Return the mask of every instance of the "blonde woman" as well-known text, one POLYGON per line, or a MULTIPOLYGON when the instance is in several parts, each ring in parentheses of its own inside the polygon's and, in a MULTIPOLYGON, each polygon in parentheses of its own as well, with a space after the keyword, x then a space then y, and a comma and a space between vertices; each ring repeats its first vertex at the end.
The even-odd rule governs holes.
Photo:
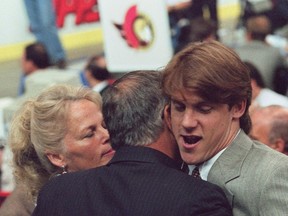
MULTIPOLYGON (((107 164, 113 156, 115 152, 110 146, 109 135, 104 125, 102 114, 102 103, 101 96, 97 93, 88 88, 67 86, 68 85, 55 85, 45 90, 34 100, 27 101, 16 114, 14 119, 11 124, 9 139, 9 144, 13 154, 13 159, 16 184, 21 185, 21 187, 15 187, 28 192, 27 194, 31 202, 35 202, 40 188, 51 178, 60 174, 92 168, 107 164)), ((16 211, 17 209, 11 207, 9 211, 16 211)), ((1 209, 6 205, 5 202, 1 209)))

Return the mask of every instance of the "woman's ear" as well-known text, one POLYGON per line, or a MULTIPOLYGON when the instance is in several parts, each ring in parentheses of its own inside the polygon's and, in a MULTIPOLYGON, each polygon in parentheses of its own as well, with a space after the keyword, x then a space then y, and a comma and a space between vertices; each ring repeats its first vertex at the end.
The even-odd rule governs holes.
POLYGON ((169 129, 172 130, 171 123, 171 105, 169 104, 170 105, 166 105, 164 109, 164 119, 169 129))
POLYGON ((54 165, 58 167, 61 167, 66 166, 66 162, 64 160, 64 156, 62 154, 48 153, 50 152, 46 153, 46 155, 50 162, 54 165))

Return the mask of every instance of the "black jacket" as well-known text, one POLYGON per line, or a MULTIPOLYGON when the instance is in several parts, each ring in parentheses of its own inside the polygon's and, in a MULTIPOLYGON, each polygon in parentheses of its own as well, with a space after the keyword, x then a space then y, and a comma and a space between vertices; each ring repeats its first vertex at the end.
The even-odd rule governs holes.
POLYGON ((53 216, 75 216, 91 216, 95 215, 108 216, 174 216, 198 215, 221 216, 232 215, 230 207, 223 192, 219 187, 205 181, 193 178, 178 169, 178 164, 173 160, 161 152, 145 147, 121 147, 116 153, 114 157, 108 165, 102 167, 74 173, 65 174, 52 180, 44 187, 39 196, 36 209, 33 214, 35 216, 53 216))

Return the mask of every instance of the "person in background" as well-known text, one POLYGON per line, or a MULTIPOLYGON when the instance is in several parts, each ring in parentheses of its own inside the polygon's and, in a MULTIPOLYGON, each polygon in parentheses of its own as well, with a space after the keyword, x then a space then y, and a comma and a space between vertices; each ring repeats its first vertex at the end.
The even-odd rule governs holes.
POLYGON ((27 44, 24 50, 22 57, 21 62, 22 73, 20 79, 20 83, 18 91, 18 95, 20 96, 24 94, 25 90, 25 81, 27 76, 38 71, 43 70, 49 67, 50 65, 50 59, 45 46, 41 43, 37 42, 27 44))
POLYGON ((273 33, 279 30, 287 25, 288 19, 288 1, 286 0, 262 0, 260 1, 242 0, 240 1, 241 7, 240 24, 245 22, 248 19, 253 16, 261 15, 265 15, 269 20, 271 24, 271 30, 273 33))
POLYGON ((28 18, 29 18, 30 28, 35 37, 37 41, 44 44, 47 49, 49 56, 52 65, 56 65, 58 68, 63 69, 66 67, 66 54, 63 48, 58 34, 58 30, 56 24, 56 17, 53 4, 52 5, 53 0, 44 0, 40 1, 34 0, 24 0, 24 3, 28 18))
POLYGON ((100 93, 101 94, 109 87, 111 83, 112 77, 109 71, 107 70, 105 58, 102 54, 98 56, 94 56, 90 58, 84 70, 84 75, 90 87, 95 91, 100 93))
POLYGON ((274 91, 270 89, 265 87, 265 84, 262 78, 261 74, 258 70, 252 63, 245 61, 244 62, 245 64, 249 70, 251 80, 252 94, 252 103, 250 109, 251 112, 253 112, 253 109, 258 106, 263 107, 271 105, 280 105, 288 108, 288 99, 287 97, 277 93, 274 91))
POLYGON ((205 19, 201 17, 199 17, 192 20, 191 21, 189 28, 190 26, 190 31, 189 36, 190 42, 199 42, 203 41, 216 40, 217 38, 217 27, 213 20, 205 19))
POLYGON ((174 56, 164 69, 163 82, 163 90, 171 99, 170 105, 165 108, 165 118, 177 141, 182 159, 189 165, 190 174, 198 173, 202 179, 220 186, 224 191, 233 209, 233 216, 256 215, 262 216, 275 215, 285 215, 288 211, 288 157, 260 143, 252 141, 248 136, 251 126, 251 120, 249 114, 249 109, 252 94, 251 83, 248 69, 235 52, 217 41, 206 41, 191 44, 174 56))
POLYGON ((288 155, 288 129, 287 131, 288 125, 288 109, 279 105, 270 105, 270 106, 259 108, 254 111, 251 115, 252 125, 252 129, 250 133, 250 137, 270 147, 275 150, 288 155))
POLYGON ((10 195, 5 201, 0 210, 0 215, 24 215, 24 201, 30 203, 29 213, 31 214, 35 206, 36 198, 41 187, 51 179, 62 174, 97 167, 107 164, 111 159, 115 152, 111 147, 108 132, 104 125, 102 113, 102 101, 100 95, 88 88, 79 87, 75 87, 67 85, 55 85, 45 90, 36 98, 28 101, 20 108, 12 122, 9 132, 9 145, 13 154, 14 171, 16 183, 16 190, 11 193, 21 194, 21 197, 10 195), (23 208, 15 208, 12 206, 23 206, 23 208))
POLYGON ((238 54, 243 61, 248 61, 252 63, 260 72, 265 84, 267 88, 274 89, 273 82, 276 70, 284 65, 285 65, 284 59, 280 52, 280 50, 267 44, 265 40, 268 34, 271 33, 271 24, 268 18, 262 14, 258 16, 254 16, 249 18, 246 22, 246 37, 247 43, 244 44, 235 48, 236 53, 238 54))
POLYGON ((166 0, 166 1, 168 12, 172 12, 184 10, 185 9, 191 5, 191 1, 189 0, 166 0))
POLYGON ((181 42, 180 34, 183 28, 185 28, 189 24, 189 20, 186 13, 191 4, 191 0, 165 0, 167 7, 168 14, 169 18, 169 21, 171 32, 172 43, 174 51, 178 47, 181 42))
POLYGON ((103 113, 106 125, 110 135, 111 145, 116 151, 115 155, 107 166, 62 176, 48 183, 40 193, 35 211, 33 212, 33 216, 63 215, 72 216, 76 215, 135 216, 155 215, 160 216, 211 215, 232 215, 230 207, 223 192, 216 186, 209 183, 189 176, 180 170, 181 162, 177 145, 163 118, 163 110, 168 98, 161 92, 161 82, 162 74, 157 71, 136 71, 128 73, 117 80, 103 93, 103 113))
POLYGON ((179 43, 177 48, 176 49, 175 53, 179 52, 182 49, 188 44, 192 42, 197 42, 213 40, 217 40, 217 27, 215 23, 212 20, 206 19, 202 17, 198 17, 190 21, 190 24, 182 28, 182 29, 179 36, 179 43))
POLYGON ((31 201, 31 200, 27 198, 27 189, 23 184, 19 184, 14 188, 13 192, 8 194, 5 199, 2 203, 0 207, 0 215, 3 216, 20 216, 18 215, 25 216, 30 216, 32 213, 35 207, 35 203, 31 201))
MULTIPOLYGON (((200 17, 211 20, 215 25, 217 30, 218 30, 219 24, 218 13, 217 4, 217 0, 191 0, 191 5, 188 11, 189 11, 189 19, 192 20, 200 17), (208 15, 208 17, 204 16, 207 15, 208 15)), ((218 41, 218 35, 216 30, 216 37, 218 41)))

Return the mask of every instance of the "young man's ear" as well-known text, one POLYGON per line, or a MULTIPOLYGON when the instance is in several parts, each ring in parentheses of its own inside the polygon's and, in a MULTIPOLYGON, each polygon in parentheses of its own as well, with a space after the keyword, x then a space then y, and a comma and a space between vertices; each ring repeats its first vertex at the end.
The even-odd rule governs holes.
POLYGON ((238 118, 242 117, 246 109, 246 100, 243 100, 241 103, 237 104, 232 107, 233 115, 234 118, 238 118))
POLYGON ((169 104, 165 106, 164 111, 164 119, 169 129, 172 130, 171 123, 171 105, 169 104))
POLYGON ((54 165, 58 167, 61 167, 66 166, 66 162, 64 160, 64 156, 62 154, 58 154, 52 153, 47 152, 46 155, 50 162, 54 165))

